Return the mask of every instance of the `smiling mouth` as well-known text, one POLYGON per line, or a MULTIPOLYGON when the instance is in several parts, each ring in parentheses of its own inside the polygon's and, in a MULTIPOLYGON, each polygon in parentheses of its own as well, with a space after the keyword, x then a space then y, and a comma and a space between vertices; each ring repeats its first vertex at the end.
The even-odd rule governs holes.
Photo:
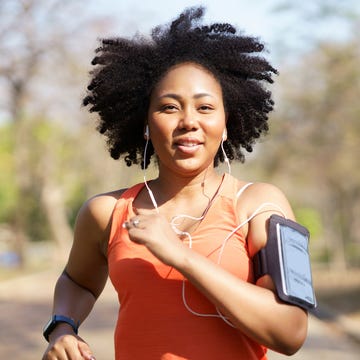
POLYGON ((200 143, 190 142, 178 142, 180 143, 175 143, 176 146, 190 147, 194 147, 200 145, 200 143))
POLYGON ((179 151, 185 155, 193 155, 199 149, 202 144, 202 143, 196 140, 182 140, 174 143, 174 145, 178 151, 179 151))
POLYGON ((194 138, 184 138, 182 139, 181 139, 174 141, 175 146, 192 147, 194 147, 202 144, 198 139, 194 138))

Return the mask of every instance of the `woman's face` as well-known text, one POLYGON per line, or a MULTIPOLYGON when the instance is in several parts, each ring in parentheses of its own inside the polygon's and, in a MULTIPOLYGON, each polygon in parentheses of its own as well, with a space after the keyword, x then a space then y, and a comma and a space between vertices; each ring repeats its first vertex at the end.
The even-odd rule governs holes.
POLYGON ((219 83, 209 71, 195 63, 183 63, 173 67, 163 76, 154 89, 151 96, 148 117, 148 124, 150 132, 150 138, 159 159, 160 171, 167 170, 181 174, 190 176, 198 174, 213 165, 214 158, 217 152, 225 130, 226 120, 221 87, 219 83))

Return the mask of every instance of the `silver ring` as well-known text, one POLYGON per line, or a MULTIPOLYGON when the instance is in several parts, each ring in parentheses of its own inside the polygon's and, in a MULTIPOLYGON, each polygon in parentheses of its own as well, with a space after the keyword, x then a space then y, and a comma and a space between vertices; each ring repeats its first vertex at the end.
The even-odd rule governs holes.
POLYGON ((133 226, 137 228, 138 228, 139 223, 140 225, 140 220, 136 219, 132 221, 133 226))

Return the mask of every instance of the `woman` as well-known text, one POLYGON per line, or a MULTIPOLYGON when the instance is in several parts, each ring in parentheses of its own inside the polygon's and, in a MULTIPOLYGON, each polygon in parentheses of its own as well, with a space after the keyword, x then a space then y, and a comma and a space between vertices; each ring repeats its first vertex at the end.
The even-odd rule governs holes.
POLYGON ((144 172, 144 183, 132 187, 96 196, 85 203, 78 215, 73 246, 64 272, 58 280, 55 291, 53 314, 66 317, 54 320, 45 333, 50 343, 42 359, 94 359, 88 345, 76 334, 78 325, 84 321, 104 287, 108 274, 119 295, 120 309, 115 334, 115 359, 266 359, 266 347, 288 355, 296 352, 305 340, 307 328, 307 313, 300 308, 280 301, 269 276, 263 276, 255 283, 252 258, 267 242, 267 222, 271 214, 280 213, 291 219, 295 217, 286 198, 276 187, 262 183, 250 184, 232 177, 229 173, 222 175, 215 170, 218 162, 227 162, 230 171, 229 160, 245 160, 241 148, 251 151, 254 142, 267 128, 268 113, 274 108, 270 92, 263 87, 262 81, 272 82, 271 75, 276 72, 266 60, 253 54, 264 50, 257 39, 238 35, 234 27, 228 24, 199 25, 204 9, 194 8, 185 11, 168 27, 158 27, 153 32, 151 41, 144 38, 103 40, 93 64, 98 65, 94 72, 84 103, 100 116, 99 131, 106 135, 113 159, 124 155, 128 165, 140 163, 144 172), (156 179, 147 181, 145 169, 154 156, 157 160, 159 172, 156 179))

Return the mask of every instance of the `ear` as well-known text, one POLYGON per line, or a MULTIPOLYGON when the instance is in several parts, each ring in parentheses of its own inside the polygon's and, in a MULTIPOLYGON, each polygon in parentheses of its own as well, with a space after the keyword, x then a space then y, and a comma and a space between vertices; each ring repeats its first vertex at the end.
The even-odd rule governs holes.
POLYGON ((145 140, 148 140, 150 138, 149 129, 148 125, 146 125, 144 135, 145 140))

